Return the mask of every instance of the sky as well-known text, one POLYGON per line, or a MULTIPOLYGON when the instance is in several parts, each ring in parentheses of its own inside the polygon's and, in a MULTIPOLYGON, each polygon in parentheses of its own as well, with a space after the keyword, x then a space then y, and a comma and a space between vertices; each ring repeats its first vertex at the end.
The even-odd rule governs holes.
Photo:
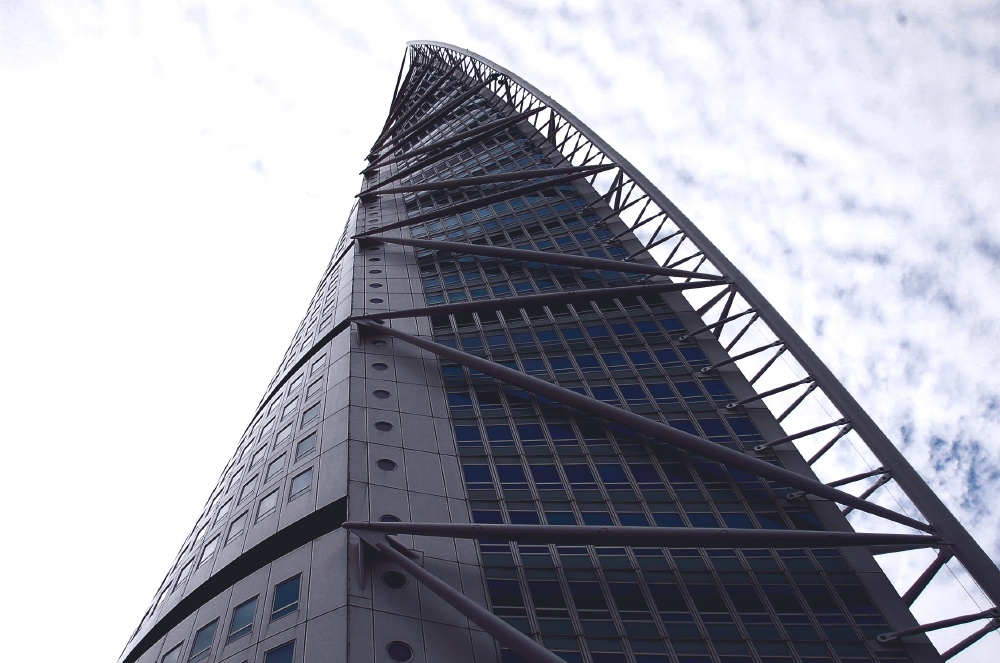
MULTIPOLYGON (((0 0, 0 363, 7 457, 8 542, 2 554, 10 573, 3 612, 20 636, 7 643, 7 657, 56 659, 117 659, 241 435, 314 292, 358 190, 363 160, 385 117, 406 40, 440 40, 478 52, 524 77, 577 115, 660 187, 761 290, 849 388, 996 561, 1000 559, 999 519, 1000 301, 1000 188, 1000 5, 994 2, 487 2, 371 2, 337 5, 303 1, 215 2, 0 0), (54 639, 41 616, 68 598, 76 608, 54 639)), ((950 574, 945 588, 916 608, 923 617, 949 605, 979 610, 950 574)), ((995 635, 955 661, 985 661, 1000 639, 995 635)), ((905 584, 919 569, 901 561, 891 573, 905 584)), ((946 647, 971 630, 966 626, 935 640, 946 647)))

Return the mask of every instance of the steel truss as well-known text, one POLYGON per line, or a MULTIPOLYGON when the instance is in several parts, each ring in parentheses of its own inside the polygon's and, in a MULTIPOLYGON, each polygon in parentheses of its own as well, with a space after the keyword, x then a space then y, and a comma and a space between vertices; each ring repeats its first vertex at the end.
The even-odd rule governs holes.
MULTIPOLYGON (((929 534, 911 535, 714 530, 646 528, 453 525, 438 523, 348 523, 362 538, 528 661, 556 661, 551 653, 463 597, 416 564, 391 536, 380 540, 375 533, 409 533, 439 536, 537 541, 629 545, 665 545, 689 536, 686 546, 723 547, 727 545, 782 546, 772 535, 823 535, 793 545, 864 545, 877 554, 931 546, 940 549, 937 557, 901 598, 911 605, 951 558, 959 562, 994 605, 1000 605, 1000 570, 840 382, 756 288, 671 201, 624 158, 566 109, 513 73, 473 53, 438 42, 410 42, 410 68, 398 89, 384 131, 373 149, 366 174, 388 163, 400 163, 400 174, 368 187, 360 197, 433 189, 432 184, 380 188, 464 148, 472 140, 509 125, 511 120, 528 122, 556 147, 548 156, 562 162, 552 170, 450 181, 448 187, 556 176, 462 203, 436 209, 355 236, 425 249, 548 263, 567 257, 472 244, 391 237, 384 233, 585 177, 601 196, 588 205, 603 222, 624 224, 612 228, 620 238, 631 231, 646 243, 621 262, 613 269, 701 280, 688 286, 723 285, 721 292, 698 300, 695 289, 684 292, 706 324, 683 337, 716 339, 731 356, 701 369, 701 373, 739 369, 753 386, 759 382, 767 388, 729 404, 731 408, 762 402, 793 432, 758 445, 756 453, 789 443, 816 445, 815 435, 837 427, 836 435, 810 455, 810 467, 852 432, 883 467, 825 483, 464 352, 371 321, 538 305, 616 293, 555 293, 355 316, 354 322, 367 333, 386 334, 511 385, 643 433, 647 437, 796 488, 789 498, 814 495, 857 509, 929 534), (453 136, 421 144, 418 133, 476 93, 491 94, 510 105, 510 115, 453 136), (438 73, 460 71, 471 84, 419 116, 403 100, 434 67, 438 73), (873 503, 866 498, 891 479, 900 487, 927 523, 873 503), (838 487, 873 477, 878 479, 858 497, 838 487), (749 329, 760 332, 766 342, 746 340, 749 329), (777 350, 760 366, 760 357, 772 347, 777 350), (817 403, 830 414, 817 421, 817 403), (693 270, 675 269, 693 262, 693 270), (417 83, 410 75, 421 68, 417 83)), ((1000 626, 995 606, 987 610, 879 636, 882 642, 978 619, 992 619, 986 626, 942 654, 947 660, 1000 626)), ((622 295, 633 288, 607 288, 622 295)))

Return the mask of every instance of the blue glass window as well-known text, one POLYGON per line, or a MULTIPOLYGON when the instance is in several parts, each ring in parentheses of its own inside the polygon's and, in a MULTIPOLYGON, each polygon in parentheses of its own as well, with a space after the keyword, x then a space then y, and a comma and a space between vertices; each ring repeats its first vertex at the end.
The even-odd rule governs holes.
POLYGON ((492 474, 489 466, 485 465, 479 465, 463 464, 463 472, 467 486, 471 489, 477 489, 488 488, 493 485, 492 474))
POLYGON ((299 606, 299 597, 300 591, 301 575, 297 575, 280 583, 275 586, 272 604, 271 622, 275 620, 297 611, 299 606))
POLYGON ((603 325, 590 325, 586 327, 586 329, 591 338, 600 339, 609 338, 609 333, 607 327, 603 325))
POLYGON ((612 369, 628 367, 623 354, 616 352, 611 352, 603 353, 602 351, 601 355, 608 367, 612 369))
POLYGON ((292 663, 294 650, 294 641, 292 641, 270 650, 265 653, 264 663, 292 663))
POLYGON ((198 663, 209 658, 214 637, 218 624, 218 618, 214 621, 198 630, 195 636, 189 659, 189 663, 198 663))
POLYGON ((230 643, 252 633, 253 624, 258 598, 257 596, 243 603, 234 609, 226 644, 230 643))
POLYGON ((486 432, 487 438, 490 442, 503 441, 513 441, 513 434, 510 426, 506 425, 486 425, 486 432))
POLYGON ((673 384, 686 402, 691 403, 705 402, 706 399, 704 395, 698 387, 696 383, 687 381, 678 381, 673 384))
POLYGON ((588 465, 580 464, 564 464, 563 468, 567 477, 569 484, 574 487, 586 487, 597 486, 590 468, 588 465))
POLYGON ((591 389, 594 398, 613 405, 622 405, 617 394, 613 388, 609 386, 592 386, 591 389))
POLYGON ((593 371, 603 371, 602 367, 594 355, 590 354, 579 354, 574 356, 581 369, 586 372, 593 371))
POLYGON ((536 511, 510 511, 509 513, 511 524, 540 524, 540 520, 536 511))
POLYGON ((647 383, 646 387, 652 395, 655 401, 660 404, 673 404, 677 403, 676 397, 670 387, 665 383, 647 383))
POLYGON ((507 487, 527 487, 527 477, 523 468, 519 465, 498 465, 496 469, 499 485, 507 487))
POLYGON ((562 482, 555 465, 531 465, 530 469, 532 477, 536 485, 541 489, 562 488, 562 482))
POLYGON ((546 511, 546 520, 549 525, 576 525, 576 520, 575 515, 571 512, 558 512, 546 511))

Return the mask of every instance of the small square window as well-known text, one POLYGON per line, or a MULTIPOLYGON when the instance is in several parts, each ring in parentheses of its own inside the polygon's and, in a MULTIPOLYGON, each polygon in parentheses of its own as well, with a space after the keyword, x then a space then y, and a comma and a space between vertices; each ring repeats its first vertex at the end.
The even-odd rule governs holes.
POLYGON ((284 469, 285 454, 283 454, 269 464, 266 471, 264 482, 268 481, 279 474, 284 469))
POLYGON ((233 520, 230 526, 227 541, 234 539, 238 535, 242 534, 245 529, 248 518, 248 512, 244 512, 233 520))
POLYGON ((311 374, 314 374, 324 366, 325 366, 327 358, 325 354, 314 361, 311 368, 311 374))
POLYGON ((297 407, 298 398, 296 397, 291 400, 283 409, 282 414, 282 418, 286 417, 293 412, 294 412, 297 407))
POLYGON ((241 490, 238 500, 238 502, 241 502, 253 494, 253 487, 255 482, 258 476, 256 475, 246 482, 241 490))
POLYGON ((252 631, 258 597, 256 596, 251 599, 243 603, 234 609, 231 621, 227 643, 231 643, 251 633, 252 631))
POLYGON ((250 461, 249 466, 252 467, 256 465, 262 461, 266 454, 267 449, 265 447, 256 451, 252 456, 250 461))
POLYGON ((316 443, 318 435, 315 431, 313 433, 299 441, 296 446, 295 455, 295 459, 297 460, 314 451, 316 447, 316 443))
POLYGON ((311 422, 319 417, 321 408, 321 402, 317 402, 302 413, 302 423, 303 426, 311 422))
POLYGON ((278 490, 274 490, 260 500, 256 520, 258 521, 274 512, 277 506, 278 500, 278 490))
POLYGON ((280 446, 286 442, 291 438, 293 426, 290 424, 282 429, 277 433, 275 445, 276 447, 280 446))
POLYGON ((189 659, 189 663, 196 663, 208 659, 211 653, 211 648, 218 623, 217 619, 198 630, 196 634, 189 659))
POLYGON ((199 565, 203 564, 213 556, 217 549, 219 541, 219 536, 215 536, 206 544, 203 550, 199 565))
POLYGON ((312 471, 312 467, 297 475, 292 479, 289 494, 289 502, 308 492, 311 487, 312 471))
POLYGON ((309 385, 307 389, 306 396, 307 399, 310 398, 320 392, 322 388, 322 379, 319 379, 309 385))
POLYGON ((294 640, 266 652, 264 658, 264 663, 292 663, 294 650, 294 640))
POLYGON ((179 644, 165 654, 161 660, 161 663, 176 663, 179 659, 181 652, 182 645, 179 644))
POLYGON ((275 586, 272 604, 272 608, 271 621, 279 619, 298 610, 301 578, 301 573, 280 583, 275 586))
POLYGON ((216 517, 216 523, 220 522, 229 512, 232 504, 232 500, 229 500, 220 507, 216 517))

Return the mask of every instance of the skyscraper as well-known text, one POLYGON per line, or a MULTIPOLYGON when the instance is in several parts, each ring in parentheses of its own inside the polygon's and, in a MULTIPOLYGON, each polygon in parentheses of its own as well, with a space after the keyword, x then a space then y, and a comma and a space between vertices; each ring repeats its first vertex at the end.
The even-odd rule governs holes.
MULTIPOLYGON (((429 42, 410 44, 384 128, 369 154, 361 192, 315 296, 232 459, 121 658, 122 663, 380 661, 779 662, 943 660, 907 607, 953 556, 996 605, 1000 592, 997 568, 824 366, 745 278, 661 192, 568 111, 505 69, 461 49, 429 42), (872 555, 938 550, 927 571, 899 596, 872 555), (864 444, 881 464, 825 484, 815 474, 849 439, 864 444), (876 490, 893 480, 921 513, 916 517, 880 505, 876 490), (885 526, 873 533, 855 533, 845 515, 851 510, 885 526), (863 485, 860 497, 842 490, 863 485)), ((999 625, 996 610, 955 617, 986 622, 967 645, 999 625)))

